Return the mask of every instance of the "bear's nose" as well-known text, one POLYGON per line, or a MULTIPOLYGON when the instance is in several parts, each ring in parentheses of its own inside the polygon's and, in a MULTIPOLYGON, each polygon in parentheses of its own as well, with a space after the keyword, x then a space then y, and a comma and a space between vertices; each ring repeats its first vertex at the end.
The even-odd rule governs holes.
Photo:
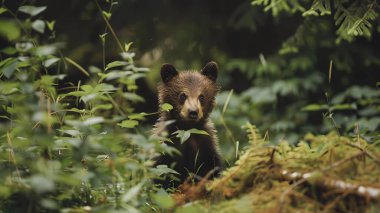
POLYGON ((189 113, 188 114, 190 119, 197 119, 198 115, 198 111, 196 110, 189 110, 189 113))

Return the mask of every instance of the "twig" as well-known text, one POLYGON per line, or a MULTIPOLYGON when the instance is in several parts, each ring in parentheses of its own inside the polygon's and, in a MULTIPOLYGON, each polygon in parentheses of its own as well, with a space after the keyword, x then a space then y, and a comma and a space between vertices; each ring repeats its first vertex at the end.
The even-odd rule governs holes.
POLYGON ((363 153, 374 161, 380 166, 380 158, 378 157, 373 153, 355 144, 351 143, 344 142, 345 145, 356 148, 363 152, 363 153))

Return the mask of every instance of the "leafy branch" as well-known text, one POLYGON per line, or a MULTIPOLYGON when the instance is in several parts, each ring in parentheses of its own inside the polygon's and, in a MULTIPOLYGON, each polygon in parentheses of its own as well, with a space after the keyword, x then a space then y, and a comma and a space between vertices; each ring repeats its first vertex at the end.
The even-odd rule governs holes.
POLYGON ((372 23, 378 17, 378 13, 379 6, 376 0, 363 0, 365 1, 357 0, 353 1, 329 0, 310 0, 303 4, 303 1, 295 0, 253 0, 252 5, 264 6, 264 11, 272 11, 272 16, 278 16, 282 12, 292 13, 301 12, 303 16, 318 16, 333 15, 335 22, 335 24, 338 28, 337 33, 339 36, 338 42, 343 39, 350 41, 357 36, 371 37, 372 23), (312 3, 308 10, 305 10, 306 6, 300 6, 312 3))

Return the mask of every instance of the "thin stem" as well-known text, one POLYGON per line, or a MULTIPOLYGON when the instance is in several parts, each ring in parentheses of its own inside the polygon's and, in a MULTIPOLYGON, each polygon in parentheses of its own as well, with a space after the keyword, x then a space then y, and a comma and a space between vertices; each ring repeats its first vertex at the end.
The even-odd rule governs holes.
POLYGON ((96 5, 100 12, 102 17, 111 33, 116 41, 118 45, 122 52, 125 52, 123 46, 122 46, 120 41, 117 36, 109 22, 102 12, 102 10, 98 2, 96 1, 98 0, 94 0, 96 4, 96 5))

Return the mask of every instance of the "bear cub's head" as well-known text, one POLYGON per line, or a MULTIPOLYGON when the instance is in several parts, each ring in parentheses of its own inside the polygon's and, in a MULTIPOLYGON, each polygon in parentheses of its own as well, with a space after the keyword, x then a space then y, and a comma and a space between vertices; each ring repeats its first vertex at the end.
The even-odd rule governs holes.
POLYGON ((216 82, 218 71, 218 65, 214 62, 209 62, 200 72, 194 71, 188 71, 178 72, 174 66, 169 64, 164 64, 161 69, 161 76, 163 83, 158 88, 160 104, 167 103, 171 104, 174 108, 167 115, 167 119, 174 119, 184 124, 195 124, 204 122, 209 116, 215 104, 215 97, 218 91, 218 87, 216 82))

